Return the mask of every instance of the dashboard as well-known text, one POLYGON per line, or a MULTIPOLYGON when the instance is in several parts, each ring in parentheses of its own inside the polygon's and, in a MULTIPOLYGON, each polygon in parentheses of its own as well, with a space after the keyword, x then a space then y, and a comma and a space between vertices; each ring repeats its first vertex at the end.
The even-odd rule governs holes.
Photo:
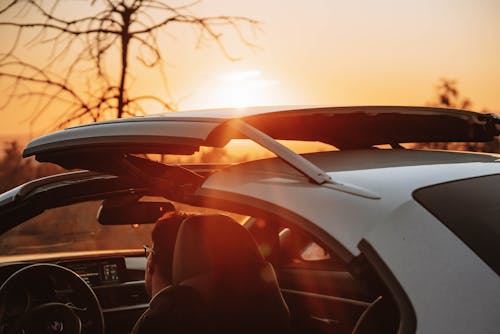
POLYGON ((122 282, 126 276, 125 258, 119 257, 117 258, 111 258, 95 260, 91 260, 65 261, 56 263, 75 272, 88 284, 93 288, 98 286, 114 284, 122 282))
MULTIPOLYGON (((42 260, 4 263, 0 264, 0 284, 2 284, 13 274, 24 267, 37 263, 50 263, 59 265, 74 272, 91 287, 97 297, 103 313, 105 323, 106 333, 111 334, 129 333, 136 321, 148 306, 149 298, 144 287, 144 272, 146 264, 146 258, 132 253, 127 255, 111 256, 106 255, 86 257, 55 258, 42 260)), ((64 303, 71 303, 78 299, 77 293, 63 282, 62 278, 52 277, 47 280, 40 280, 28 288, 21 287, 13 294, 7 295, 0 306, 1 316, 14 317, 26 311, 31 305, 44 300, 52 300, 64 303)))

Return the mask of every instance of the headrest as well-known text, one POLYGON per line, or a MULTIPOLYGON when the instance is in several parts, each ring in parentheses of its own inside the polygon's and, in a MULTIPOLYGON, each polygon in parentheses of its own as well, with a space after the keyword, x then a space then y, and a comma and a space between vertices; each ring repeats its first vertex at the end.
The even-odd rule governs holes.
POLYGON ((229 217, 222 215, 201 215, 187 218, 180 227, 175 245, 173 267, 173 285, 191 288, 201 297, 200 302, 206 305, 206 324, 216 328, 218 333, 260 333, 266 330, 270 333, 278 332, 283 334, 290 324, 289 312, 279 288, 275 272, 271 264, 266 262, 258 250, 258 246, 249 231, 229 217))
POLYGON ((175 247, 173 265, 173 283, 178 284, 183 281, 204 273, 234 271, 238 268, 254 268, 266 264, 259 251, 255 241, 251 235, 246 229, 231 218, 223 215, 200 215, 190 217, 183 222, 179 230, 175 247))

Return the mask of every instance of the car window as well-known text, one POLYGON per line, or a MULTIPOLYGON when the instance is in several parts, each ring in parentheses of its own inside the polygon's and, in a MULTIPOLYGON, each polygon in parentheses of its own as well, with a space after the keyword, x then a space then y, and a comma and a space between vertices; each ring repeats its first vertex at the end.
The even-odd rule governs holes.
POLYGON ((281 230, 279 236, 281 260, 280 261, 282 266, 305 267, 315 267, 333 270, 345 270, 345 265, 342 260, 341 260, 318 243, 311 237, 311 236, 287 227, 281 230))
POLYGON ((121 225, 105 226, 98 223, 96 219, 100 201, 90 201, 47 210, 43 213, 23 223, 4 233, 0 241, 0 255, 14 255, 96 250, 131 249, 136 249, 149 242, 152 225, 141 225, 137 226, 127 225, 121 225))
MULTIPOLYGON (((64 252, 118 250, 142 250, 142 246, 151 243, 151 231, 154 224, 133 225, 129 224, 121 225, 102 225, 97 222, 97 211, 102 201, 90 201, 51 209, 3 233, 0 239, 0 257, 25 254, 44 254, 64 252)), ((240 223, 247 217, 218 210, 194 207, 178 203, 174 203, 175 207, 181 211, 197 214, 222 213, 230 216, 240 223)))
POLYGON ((497 174, 445 183, 416 190, 413 195, 415 199, 435 216, 486 262, 500 276, 500 174, 497 174))
POLYGON ((330 259, 330 255, 327 250, 316 243, 315 242, 311 242, 304 248, 300 254, 300 258, 304 261, 318 261, 330 259))

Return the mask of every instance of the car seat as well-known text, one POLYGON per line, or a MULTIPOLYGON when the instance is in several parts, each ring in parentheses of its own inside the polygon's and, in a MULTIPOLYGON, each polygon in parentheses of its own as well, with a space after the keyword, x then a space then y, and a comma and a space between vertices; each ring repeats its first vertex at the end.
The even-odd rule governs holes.
POLYGON ((203 320, 197 319, 203 326, 204 331, 235 333, 287 333, 290 328, 290 318, 289 311, 279 288, 275 272, 271 264, 266 262, 258 250, 256 242, 248 231, 230 217, 222 215, 200 215, 187 218, 180 227, 175 246, 173 266, 173 284, 178 287, 194 289, 199 297, 199 303, 203 304, 203 320))

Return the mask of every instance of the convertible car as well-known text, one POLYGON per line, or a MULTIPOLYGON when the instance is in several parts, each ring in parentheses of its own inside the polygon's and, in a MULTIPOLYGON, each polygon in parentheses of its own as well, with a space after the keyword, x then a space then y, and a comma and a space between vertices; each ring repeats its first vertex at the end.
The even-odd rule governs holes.
MULTIPOLYGON (((413 149, 406 143, 453 142, 488 142, 500 134, 500 117, 461 110, 422 107, 374 106, 370 107, 271 107, 183 112, 108 121, 69 128, 31 141, 23 152, 25 157, 34 156, 38 161, 53 163, 73 171, 32 181, 0 195, 0 333, 128 333, 148 304, 143 282, 146 262, 142 245, 150 242, 151 223, 168 211, 179 210, 212 217, 229 217, 246 228, 269 271, 252 274, 253 265, 237 283, 244 297, 234 298, 227 292, 223 298, 233 312, 248 322, 272 307, 244 294, 258 286, 276 286, 272 293, 284 301, 291 333, 326 333, 355 334, 378 333, 499 333, 500 321, 500 155, 494 154, 413 149), (204 147, 223 148, 232 140, 251 140, 269 151, 275 156, 241 163, 180 164, 169 163, 174 156, 190 155, 204 147), (309 142, 321 151, 301 154, 294 152, 296 141, 309 142)), ((195 267, 197 242, 179 234, 174 256, 173 285, 191 285, 209 304, 221 302, 220 291, 205 291, 206 287, 193 282, 206 273, 195 267)), ((219 239, 230 240, 237 236, 222 230, 219 239)), ((280 313, 270 310, 267 317, 280 313)))

